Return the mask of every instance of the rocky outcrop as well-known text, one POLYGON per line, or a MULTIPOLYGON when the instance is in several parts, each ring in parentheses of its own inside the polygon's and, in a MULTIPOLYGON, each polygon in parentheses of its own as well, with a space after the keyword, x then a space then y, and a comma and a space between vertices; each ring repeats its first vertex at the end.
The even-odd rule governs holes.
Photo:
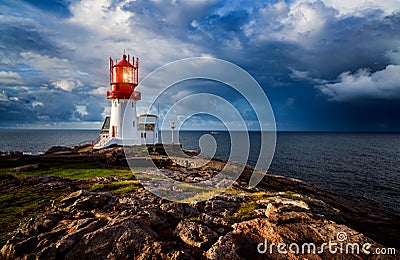
POLYGON ((16 151, 12 151, 2 152, 0 150, 0 159, 1 157, 10 158, 18 158, 23 156, 23 153, 21 152, 16 151))
POLYGON ((188 220, 183 220, 177 225, 175 233, 182 239, 182 241, 191 246, 194 246, 200 248, 207 248, 215 242, 218 238, 218 234, 206 225, 200 223, 196 223, 188 220))
POLYGON ((45 155, 66 155, 77 154, 77 151, 73 148, 62 146, 53 146, 45 152, 45 155))
MULTIPOLYGON (((340 243, 372 244, 369 248, 370 252, 377 248, 384 247, 361 233, 345 225, 337 223, 327 216, 336 215, 339 219, 339 213, 321 201, 311 199, 299 194, 281 192, 274 193, 268 192, 246 193, 217 195, 205 201, 182 204, 163 200, 141 188, 136 191, 120 197, 110 193, 101 193, 78 190, 64 197, 58 205, 54 205, 49 213, 34 217, 22 223, 1 250, 1 257, 15 259, 146 259, 154 258, 167 259, 301 259, 340 259, 341 255, 332 253, 326 248, 322 253, 304 252, 289 252, 281 255, 277 247, 269 248, 270 243, 288 245, 299 242, 300 250, 303 243, 314 244, 319 251, 325 243, 333 242, 338 244, 331 250, 340 250, 340 243), (344 240, 338 234, 346 236, 344 240)), ((381 259, 377 256, 362 251, 345 254, 350 259, 381 259)))
POLYGON ((308 205, 301 201, 276 197, 271 202, 257 201, 262 205, 262 210, 259 210, 257 218, 251 220, 233 224, 232 226, 233 230, 222 236, 218 240, 206 253, 207 258, 212 259, 266 259, 354 259, 358 258, 367 259, 379 259, 379 257, 372 256, 372 252, 378 247, 382 246, 354 230, 344 225, 338 224, 329 220, 322 215, 312 211, 308 205), (359 245, 359 249, 346 248, 347 245, 359 245), (362 248, 364 244, 371 245, 365 252, 362 248), (331 242, 332 247, 328 248, 331 242), (343 249, 342 254, 338 253, 343 249))
MULTIPOLYGON (((89 180, 75 180, 53 177, 8 178, 2 181, 0 191, 12 192, 19 190, 27 190, 25 194, 53 192, 67 194, 59 201, 49 200, 44 214, 21 220, 19 227, 5 240, 0 240, 1 253, 0 258, 11 259, 396 259, 398 251, 382 256, 374 253, 376 249, 396 248, 400 243, 400 216, 384 211, 373 205, 341 197, 322 190, 312 185, 298 180, 270 174, 266 175, 257 187, 248 187, 247 183, 252 171, 251 167, 246 166, 243 174, 226 193, 216 195, 205 201, 193 201, 188 204, 172 202, 157 197, 139 185, 128 193, 118 196, 110 192, 91 192, 86 190, 93 186, 128 181, 117 177, 101 177, 89 180)), ((82 153, 78 150, 55 148, 42 157, 55 160, 69 158, 93 161, 120 168, 127 165, 123 148, 116 147, 82 153)), ((196 170, 174 164, 164 164, 162 171, 166 176, 188 183, 204 181, 218 173, 226 162, 213 160, 208 164, 196 170)), ((131 150, 129 156, 142 156, 145 150, 131 150)), ((143 168, 141 174, 155 175, 151 170, 143 168)), ((158 162, 166 162, 161 155, 158 162)))
POLYGON ((95 150, 88 154, 87 157, 88 160, 102 163, 106 165, 113 166, 128 166, 128 164, 126 160, 124 149, 123 147, 110 147, 112 148, 108 148, 99 150, 95 150))

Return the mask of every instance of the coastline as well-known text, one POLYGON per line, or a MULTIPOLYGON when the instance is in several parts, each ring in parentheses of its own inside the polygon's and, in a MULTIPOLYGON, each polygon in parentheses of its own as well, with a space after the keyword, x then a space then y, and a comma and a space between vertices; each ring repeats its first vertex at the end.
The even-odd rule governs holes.
MULTIPOLYGON (((90 146, 78 148, 54 148, 44 155, 36 156, 21 155, 17 153, 1 157, 4 164, 4 157, 13 162, 5 168, 14 169, 15 176, 2 177, 1 191, 3 196, 8 191, 18 188, 39 187, 46 185, 60 192, 53 204, 46 205, 40 216, 52 216, 56 213, 64 216, 56 217, 57 221, 68 221, 72 214, 94 214, 92 218, 96 219, 95 215, 101 213, 108 222, 100 227, 104 228, 121 219, 121 215, 128 214, 123 201, 130 200, 130 203, 141 203, 145 200, 151 209, 147 225, 150 229, 149 234, 154 232, 159 235, 160 231, 151 229, 159 220, 153 219, 163 217, 167 219, 176 214, 176 210, 166 211, 160 208, 166 205, 186 208, 173 226, 175 239, 186 244, 191 240, 174 229, 206 227, 216 233, 209 242, 200 245, 200 250, 195 253, 212 259, 223 247, 223 238, 227 239, 237 235, 255 242, 249 238, 264 225, 271 225, 276 228, 275 234, 285 241, 288 230, 284 231, 278 228, 287 225, 297 226, 294 232, 299 236, 303 229, 315 225, 326 230, 333 227, 345 229, 349 232, 363 233, 361 241, 374 241, 375 246, 397 247, 400 243, 400 227, 398 223, 399 215, 356 200, 345 198, 318 188, 311 184, 295 179, 272 174, 268 174, 256 188, 249 188, 245 183, 249 179, 252 168, 247 166, 241 177, 232 188, 222 195, 218 195, 205 202, 182 204, 160 200, 142 188, 129 172, 124 161, 124 154, 122 148, 111 148, 92 152, 90 146), (105 203, 97 205, 85 205, 76 209, 62 204, 68 199, 77 203, 85 197, 89 202, 95 198, 102 199, 108 200, 121 207, 120 211, 105 203), (62 165, 84 162, 75 169, 78 173, 69 177, 57 176, 57 168, 53 171, 44 164, 50 162, 59 167, 58 172, 68 173, 62 165), (79 179, 79 174, 93 171, 97 166, 97 170, 106 169, 103 176, 89 176, 79 179), (18 167, 32 164, 31 162, 38 164, 38 168, 17 171, 18 167), (215 200, 220 201, 229 212, 218 210, 215 200), (252 225, 245 233, 240 233, 237 228, 252 225), (106 176, 114 171, 122 171, 120 176, 106 176), (208 202, 212 206, 215 212, 206 207, 208 202), (83 171, 78 167, 87 167, 88 163, 90 167, 83 171), (219 228, 225 229, 221 232, 217 232, 219 228), (191 209, 198 214, 190 213, 191 209)), ((38 221, 38 217, 30 216, 25 218, 14 232, 2 237, 2 256, 24 256, 27 252, 15 250, 21 243, 30 237, 27 223, 38 221)), ((172 169, 172 174, 177 173, 183 179, 200 172, 187 172, 184 168, 174 165, 165 169, 172 169)), ((33 243, 37 249, 26 254, 37 255, 45 248, 52 248, 50 244, 45 247, 38 247, 42 240, 33 243)), ((43 235, 57 228, 56 224, 47 230, 38 232, 43 235)), ((63 235, 49 241, 55 243, 62 241, 63 235)), ((225 163, 221 160, 213 160, 214 166, 225 163)), ((134 218, 141 211, 138 207, 137 212, 130 212, 134 218)), ((231 240, 233 244, 243 245, 235 240, 231 240)), ((83 238, 83 236, 74 243, 78 245, 83 238)), ((232 253, 241 255, 239 249, 232 253)), ((314 234, 310 239, 317 242, 314 234)), ((263 237, 259 233, 257 242, 263 237)), ((63 252, 68 254, 72 248, 63 252)), ((87 234, 95 231, 86 230, 87 234)), ((189 248, 194 246, 189 243, 189 248)))

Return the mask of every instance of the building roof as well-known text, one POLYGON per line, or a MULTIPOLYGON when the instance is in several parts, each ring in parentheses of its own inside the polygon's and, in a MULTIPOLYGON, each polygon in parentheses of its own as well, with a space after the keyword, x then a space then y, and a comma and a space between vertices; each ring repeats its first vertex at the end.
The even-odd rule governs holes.
POLYGON ((101 130, 102 134, 104 132, 109 132, 110 122, 110 116, 107 116, 105 119, 105 120, 102 126, 101 130))

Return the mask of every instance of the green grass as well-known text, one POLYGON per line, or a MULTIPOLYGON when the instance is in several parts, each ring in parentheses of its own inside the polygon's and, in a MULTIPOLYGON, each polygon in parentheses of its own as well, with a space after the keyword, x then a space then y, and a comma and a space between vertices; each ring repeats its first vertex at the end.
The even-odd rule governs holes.
POLYGON ((276 195, 275 193, 265 192, 256 192, 252 193, 248 192, 242 192, 232 189, 228 189, 230 190, 225 191, 225 193, 238 194, 243 193, 249 196, 251 200, 241 205, 237 211, 234 215, 225 217, 224 219, 231 224, 249 220, 255 218, 255 210, 260 208, 260 205, 256 202, 259 200, 265 200, 263 199, 271 200, 276 195))
MULTIPOLYGON (((107 184, 96 184, 91 186, 91 190, 96 191, 110 191, 119 194, 124 194, 138 189, 139 185, 131 171, 127 169, 118 169, 108 168, 97 163, 74 159, 55 159, 39 157, 22 157, 20 158, 0 158, 0 182, 2 183, 8 179, 16 177, 21 178, 37 176, 53 176, 77 180, 86 180, 98 177, 104 177, 115 176, 126 180, 122 182, 114 182, 107 184), (29 164, 40 164, 38 169, 26 172, 16 172, 15 167, 29 164)), ((0 237, 4 238, 8 237, 7 233, 17 228, 19 222, 25 218, 37 215, 46 212, 46 207, 50 206, 52 200, 58 201, 73 190, 61 190, 57 189, 53 190, 41 190, 34 187, 23 187, 19 189, 8 189, 4 190, 0 189, 0 237)), ((89 185, 85 185, 81 188, 89 188, 89 185)))
POLYGON ((284 194, 280 195, 281 197, 293 200, 302 201, 309 205, 316 205, 315 201, 309 198, 305 197, 295 194, 292 192, 289 191, 284 194))
POLYGON ((114 176, 122 178, 131 179, 135 178, 130 170, 120 169, 106 168, 98 163, 92 162, 73 160, 58 161, 50 160, 46 160, 44 158, 37 162, 39 165, 39 169, 27 172, 16 172, 15 167, 32 163, 36 163, 35 162, 27 161, 17 163, 7 164, 12 167, 0 169, 0 180, 6 179, 11 175, 15 177, 20 178, 35 176, 53 176, 81 180, 86 180, 98 177, 103 177, 114 176))
POLYGON ((263 191, 261 192, 247 193, 247 194, 252 200, 256 201, 258 200, 271 199, 271 197, 276 196, 276 193, 264 192, 263 191))
POLYGON ((6 233, 12 231, 17 227, 19 222, 25 218, 37 215, 46 211, 46 206, 50 206, 51 200, 57 201, 63 196, 69 193, 71 191, 42 191, 34 190, 28 187, 23 189, 15 189, 15 190, 0 194, 0 237, 4 237, 6 233))
MULTIPOLYGON (((257 192, 253 193, 245 192, 251 199, 249 202, 242 204, 234 215, 225 217, 224 219, 231 224, 249 220, 255 218, 255 210, 261 207, 257 202, 259 200, 268 200, 273 201, 275 196, 278 196, 277 193, 265 192, 257 192)), ((301 196, 290 191, 288 191, 283 194, 278 195, 281 197, 294 200, 302 201, 310 205, 316 205, 315 201, 309 198, 301 196)), ((230 189, 224 193, 230 193, 237 194, 237 191, 230 189)))
POLYGON ((216 190, 208 191, 200 191, 193 196, 182 200, 178 202, 185 203, 190 203, 194 201, 201 201, 206 200, 215 195, 221 194, 224 190, 220 189, 214 189, 216 190))
POLYGON ((254 218, 255 216, 255 210, 259 208, 259 204, 255 201, 250 201, 246 203, 245 203, 240 206, 238 210, 234 215, 225 217, 225 220, 230 223, 232 224, 249 220, 254 218))
POLYGON ((189 217, 191 218, 186 219, 192 222, 199 223, 203 223, 199 217, 189 217))
POLYGON ((141 186, 140 182, 135 180, 136 181, 134 181, 112 182, 104 184, 95 184, 91 186, 90 191, 101 192, 108 191, 114 193, 118 195, 123 195, 130 192, 134 192, 138 190, 141 186))

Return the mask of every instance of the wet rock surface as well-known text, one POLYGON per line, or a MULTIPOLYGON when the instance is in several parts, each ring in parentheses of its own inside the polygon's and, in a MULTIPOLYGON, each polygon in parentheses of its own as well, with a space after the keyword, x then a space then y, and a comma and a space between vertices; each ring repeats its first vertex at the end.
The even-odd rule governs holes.
MULTIPOLYGON (((373 253, 376 248, 396 248, 400 243, 399 216, 382 210, 366 203, 353 201, 319 189, 312 185, 298 180, 268 174, 256 188, 246 186, 249 172, 245 172, 242 176, 227 193, 215 195, 205 201, 194 200, 190 203, 178 203, 159 198, 142 187, 120 196, 110 192, 92 192, 85 189, 88 185, 124 181, 114 177, 93 179, 82 181, 51 177, 34 177, 6 180, 1 183, 1 190, 20 189, 24 187, 35 187, 39 189, 58 189, 66 191, 66 195, 57 203, 49 203, 47 211, 43 214, 23 220, 18 227, 2 245, 0 258, 11 259, 395 259, 400 254, 382 256, 362 251, 338 252, 348 244, 369 245, 368 251, 373 253), (316 254, 312 251, 302 251, 302 244, 312 244, 316 247, 316 254), (285 254, 279 251, 277 245, 283 243, 287 245, 285 254), (325 244, 331 242, 336 244, 330 249, 339 253, 333 254, 325 244), (295 252, 289 252, 288 246, 295 243, 299 246, 299 252, 294 245, 291 249, 295 252)), ((90 154, 90 160, 103 160, 119 166, 123 164, 120 157, 123 151, 118 148, 90 154)), ((191 172, 181 171, 181 177, 186 178, 191 172)), ((179 169, 165 169, 171 174, 179 169)))

